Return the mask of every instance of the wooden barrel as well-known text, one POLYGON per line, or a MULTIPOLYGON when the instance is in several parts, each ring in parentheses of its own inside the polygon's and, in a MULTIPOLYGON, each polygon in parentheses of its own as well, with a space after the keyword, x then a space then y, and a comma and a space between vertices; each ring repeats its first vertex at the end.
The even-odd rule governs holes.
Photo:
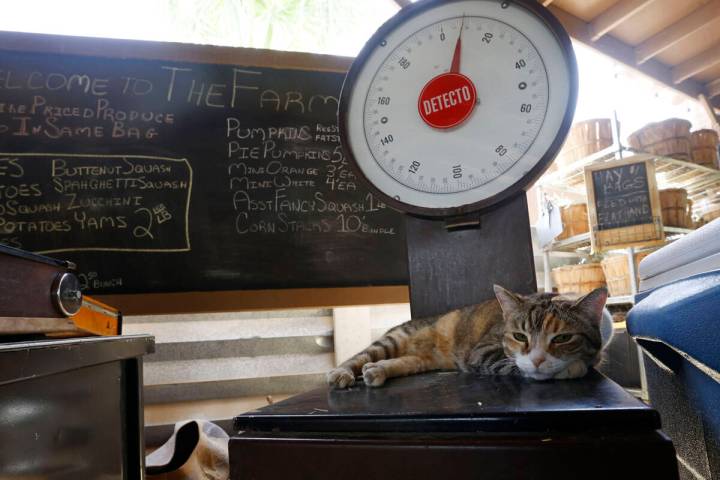
POLYGON ((703 213, 700 219, 700 225, 703 225, 708 223, 718 218, 720 218, 720 208, 713 210, 703 213))
POLYGON ((564 206, 560 208, 561 218, 563 227, 563 231, 556 237, 557 240, 561 240, 585 233, 589 232, 588 212, 586 203, 575 204, 564 206))
POLYGON ((718 134, 715 130, 705 129, 696 131, 691 133, 691 162, 705 166, 709 168, 718 169, 718 145, 719 141, 718 134))
POLYGON ((660 200, 662 212, 662 217, 663 225, 667 226, 685 228, 692 228, 691 207, 687 197, 687 191, 683 189, 674 188, 676 189, 668 189, 660 190, 660 200))
POLYGON ((597 288, 606 286, 605 277, 600 263, 588 263, 586 264, 560 266, 552 270, 552 276, 559 293, 588 293, 597 288))
POLYGON ((628 143, 632 148, 657 155, 666 156, 686 161, 690 161, 691 157, 691 138, 690 131, 691 123, 683 119, 672 118, 659 122, 649 124, 637 131, 631 134, 628 138, 628 143))
MULTIPOLYGON (((614 255, 604 258, 601 262, 602 268, 605 276, 610 296, 623 296, 632 294, 629 270, 628 259, 627 255, 614 255)), ((635 262, 636 282, 639 282, 638 269, 639 262, 653 251, 643 251, 635 254, 635 262)))
POLYGON ((610 119, 606 118, 592 119, 579 122, 572 125, 564 145, 555 159, 555 165, 559 167, 565 167, 587 156, 611 146, 613 142, 612 135, 612 125, 610 119))

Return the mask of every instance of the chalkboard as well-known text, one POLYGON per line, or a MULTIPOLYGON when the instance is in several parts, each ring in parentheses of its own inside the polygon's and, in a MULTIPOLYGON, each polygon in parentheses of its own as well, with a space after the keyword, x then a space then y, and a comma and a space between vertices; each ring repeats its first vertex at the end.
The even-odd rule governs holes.
POLYGON ((595 195, 594 202, 597 218, 597 230, 603 230, 652 223, 653 219, 646 165, 644 162, 619 165, 614 167, 600 169, 592 171, 592 178, 595 195))
POLYGON ((336 113, 344 73, 243 64, 240 49, 235 64, 217 64, 93 57, 53 53, 0 51, 0 243, 76 262, 87 293, 131 293, 406 284, 407 274, 403 218, 367 193, 351 172, 339 142, 336 113))
POLYGON ((648 246, 658 244, 664 237, 654 166, 651 159, 632 157, 625 160, 619 160, 592 165, 584 169, 588 194, 588 214, 591 231, 591 243, 593 252, 632 246, 648 246))

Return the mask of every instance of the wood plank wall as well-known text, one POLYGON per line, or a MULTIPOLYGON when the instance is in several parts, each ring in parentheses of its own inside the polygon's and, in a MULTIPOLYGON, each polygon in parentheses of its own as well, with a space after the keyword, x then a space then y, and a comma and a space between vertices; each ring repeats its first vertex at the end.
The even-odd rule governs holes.
POLYGON ((166 440, 176 422, 192 419, 212 420, 228 429, 233 416, 323 384, 325 372, 381 335, 388 329, 410 318, 409 303, 374 306, 196 314, 126 316, 124 320, 124 334, 148 333, 156 337, 156 353, 145 356, 144 373, 145 417, 148 447, 157 446, 166 440), (345 352, 339 357, 335 352, 345 352))

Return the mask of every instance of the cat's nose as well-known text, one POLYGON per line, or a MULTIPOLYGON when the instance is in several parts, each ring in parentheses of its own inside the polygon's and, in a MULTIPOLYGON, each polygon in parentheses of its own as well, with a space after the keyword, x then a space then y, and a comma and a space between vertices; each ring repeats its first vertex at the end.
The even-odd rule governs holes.
POLYGON ((543 356, 541 356, 531 359, 532 362, 535 367, 537 368, 547 359, 543 356))

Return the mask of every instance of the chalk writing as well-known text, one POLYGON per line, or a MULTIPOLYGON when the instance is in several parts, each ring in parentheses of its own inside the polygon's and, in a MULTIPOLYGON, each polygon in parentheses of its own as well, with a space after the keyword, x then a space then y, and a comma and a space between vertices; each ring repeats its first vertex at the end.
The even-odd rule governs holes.
POLYGON ((602 230, 653 223, 652 213, 646 167, 644 161, 639 163, 623 165, 601 170, 594 170, 592 174, 598 225, 598 230, 602 230))
POLYGON ((9 152, 0 155, 0 243, 71 260, 78 264, 85 290, 95 293, 273 288, 404 283, 406 274, 402 217, 371 195, 357 179, 342 149, 336 119, 343 74, 299 69, 79 56, 0 51, 0 151, 9 152))
POLYGON ((272 127, 257 127, 245 125, 239 117, 228 117, 226 121, 227 157, 229 161, 227 171, 231 205, 235 213, 235 230, 240 236, 253 233, 266 235, 305 232, 327 234, 360 233, 370 235, 396 235, 396 227, 377 225, 371 214, 388 208, 368 193, 362 198, 334 199, 328 198, 329 192, 354 192, 358 190, 356 179, 338 143, 337 126, 325 124, 272 127), (307 167, 317 162, 320 166, 307 167))
POLYGON ((190 250, 189 229, 189 209, 192 186, 192 171, 188 160, 149 156, 33 153, 0 153, 0 165, 6 165, 11 181, 0 184, 0 237, 3 243, 42 253, 77 251, 125 251, 166 252, 190 250), (181 209, 173 212, 166 205, 181 209))

